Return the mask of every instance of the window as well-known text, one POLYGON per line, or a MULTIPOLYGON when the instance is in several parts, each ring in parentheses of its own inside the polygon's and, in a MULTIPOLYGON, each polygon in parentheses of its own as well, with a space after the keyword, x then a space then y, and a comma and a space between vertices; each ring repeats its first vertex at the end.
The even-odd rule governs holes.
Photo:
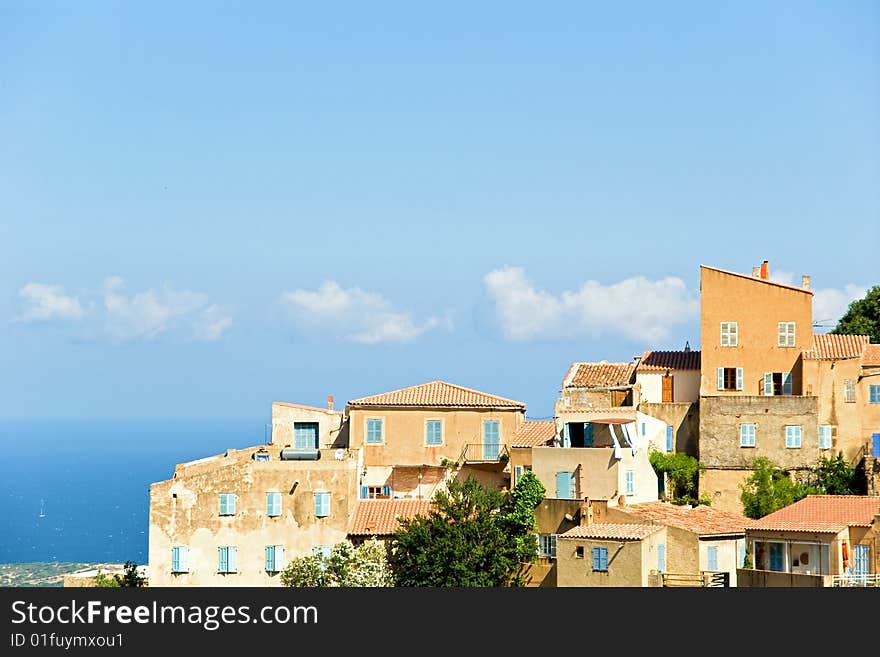
POLYGON ((795 322, 778 322, 778 347, 795 347, 795 322))
POLYGON ((284 547, 279 545, 273 545, 265 547, 265 570, 270 573, 280 572, 284 566, 283 561, 284 547))
POLYGON ((869 386, 869 402, 872 404, 880 404, 880 385, 874 384, 869 386))
POLYGON ((707 549, 707 555, 708 567, 707 565, 709 571, 718 571, 718 546, 709 546, 707 549))
POLYGON ((774 373, 764 373, 763 392, 764 396, 792 395, 792 376, 790 372, 778 372, 774 373))
POLYGON ((538 544, 539 556, 554 559, 557 557, 557 534, 538 534, 538 544))
POLYGON ((360 491, 360 499, 390 499, 392 490, 390 485, 382 485, 378 486, 361 486, 360 491))
POLYGON ((223 546, 218 548, 219 558, 218 572, 223 573, 233 573, 237 572, 237 548, 234 546, 223 546))
POLYGON ((797 425, 786 425, 785 430, 785 442, 786 448, 801 448, 801 439, 802 435, 801 426, 797 425))
POLYGON ((330 515, 330 492, 315 492, 314 495, 315 513, 316 517, 325 517, 330 515))
POLYGON ((673 426, 666 426, 666 452, 673 452, 673 426))
POLYGON ((723 368, 717 368, 717 390, 743 390, 743 368, 723 368))
POLYGON ((483 428, 483 458, 487 460, 493 460, 498 458, 501 450, 500 439, 500 422, 497 420, 484 420, 482 424, 483 428))
POLYGON ((383 430, 383 420, 380 418, 368 418, 366 428, 366 443, 382 443, 384 439, 383 430))
POLYGON ((666 572, 666 565, 665 544, 658 544, 658 564, 657 568, 659 572, 664 573, 666 572))
POLYGON ((850 379, 846 379, 844 383, 844 402, 856 402, 855 385, 854 381, 850 379))
POLYGON ((736 347, 738 344, 738 326, 737 322, 721 322, 721 347, 736 347))
POLYGON ((597 571, 608 572, 608 549, 605 547, 592 547, 592 567, 593 571, 597 571))
POLYGON ((442 420, 426 420, 426 445, 442 445, 442 420))
POLYGON ((740 447, 756 447, 756 424, 740 424, 740 447))
POLYGON ((280 492, 269 492, 266 494, 267 508, 266 515, 273 517, 281 515, 281 511, 282 497, 280 492))
POLYGON ((576 558, 583 559, 585 554, 585 550, 584 546, 576 546, 575 555, 576 558))
POLYGON ((832 446, 832 425, 819 425, 818 429, 819 431, 819 449, 830 449, 832 446))
POLYGON ((332 546, 313 546, 313 555, 318 556, 324 559, 329 558, 331 554, 332 550, 332 546))
POLYGON ((747 549, 745 540, 739 541, 738 561, 738 568, 744 568, 745 564, 746 554, 746 549, 747 549))
POLYGON ((270 459, 270 455, 267 453, 255 453, 254 457, 255 461, 260 462, 268 462, 270 459))
POLYGON ((575 499, 575 472, 556 472, 556 499, 575 499))
POLYGON ((294 422, 294 447, 298 449, 316 449, 319 447, 318 443, 319 425, 315 422, 294 422))
POLYGON ((512 486, 515 486, 519 481, 524 472, 532 470, 532 466, 528 465, 518 465, 514 467, 514 476, 512 486))
POLYGON ((633 495, 635 491, 635 470, 627 470, 625 474, 625 493, 628 495, 633 495))
POLYGON ((185 546, 176 546, 172 548, 172 565, 171 569, 172 573, 184 573, 188 572, 188 548, 185 546))
POLYGON ((235 515, 236 509, 236 495, 231 493, 221 493, 219 496, 219 514, 222 516, 231 515, 235 515))

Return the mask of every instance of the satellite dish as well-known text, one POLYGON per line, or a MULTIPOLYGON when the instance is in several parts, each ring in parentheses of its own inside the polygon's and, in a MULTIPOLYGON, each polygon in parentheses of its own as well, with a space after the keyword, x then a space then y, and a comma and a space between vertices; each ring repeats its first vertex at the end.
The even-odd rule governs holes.
POLYGON ((335 450, 335 460, 341 461, 344 460, 345 456, 345 450, 341 448, 335 450))

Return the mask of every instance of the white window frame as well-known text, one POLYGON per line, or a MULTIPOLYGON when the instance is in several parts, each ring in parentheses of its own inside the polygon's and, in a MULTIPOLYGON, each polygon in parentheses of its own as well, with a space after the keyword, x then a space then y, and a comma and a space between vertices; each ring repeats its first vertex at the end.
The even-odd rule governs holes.
POLYGON ((189 573, 188 562, 188 546, 173 546, 172 551, 171 572, 174 574, 185 573, 189 573), (176 551, 177 555, 177 568, 174 567, 175 560, 174 556, 176 551))
POLYGON ((218 546, 218 567, 217 572, 224 574, 233 574, 238 572, 237 563, 237 546, 218 546), (226 549, 226 569, 221 571, 220 567, 219 552, 226 549), (230 554, 233 558, 230 560, 230 554), (231 560, 233 564, 229 565, 231 560))
POLYGON ((787 448, 794 449, 801 448, 802 444, 802 425, 785 425, 785 447, 787 448))
MULTIPOLYGON (((284 568, 284 545, 272 545, 265 548, 273 548, 273 558, 272 567, 271 571, 268 567, 264 569, 269 573, 276 573, 281 572, 284 568)), ((263 565, 268 566, 268 563, 263 565)))
POLYGON ((635 495, 635 469, 629 469, 625 471, 625 494, 630 495, 635 495))
POLYGON ((330 492, 328 491, 313 491, 313 500, 314 510, 316 518, 320 518, 329 517, 331 514, 331 506, 332 502, 330 492), (317 511, 318 509, 318 503, 317 505, 318 496, 322 496, 322 499, 326 499, 326 513, 322 515, 318 515, 317 511))
POLYGON ((442 446, 445 441, 445 428, 443 419, 437 418, 427 418, 425 421, 425 437, 424 444, 429 447, 435 447, 442 446), (435 443, 428 442, 429 433, 428 435, 428 425, 433 422, 439 423, 440 429, 440 441, 435 443))
MULTIPOLYGON (((276 491, 268 491, 266 494, 266 513, 267 517, 278 517, 282 515, 283 499, 281 493, 276 491), (270 509, 269 499, 275 500, 276 498, 278 502, 277 509, 277 513, 270 513, 270 510, 274 512, 274 508, 270 509)), ((274 507, 273 503, 272 507, 274 507)))
POLYGON ((833 425, 819 425, 818 429, 819 449, 831 449, 833 442, 833 425))
POLYGON ((868 387, 868 404, 880 404, 880 384, 870 384, 868 387), (876 396, 874 395, 876 390, 876 396))
POLYGON ((738 347, 738 322, 734 321, 720 322, 720 347, 738 347))
POLYGON ((778 330, 777 334, 778 338, 777 345, 779 347, 795 347, 796 343, 796 322, 787 322, 778 322, 778 330))
POLYGON ((237 500, 238 496, 234 493, 220 493, 218 497, 218 515, 227 517, 236 515, 237 500), (226 513, 223 512, 223 499, 227 498, 226 513), (230 504, 229 499, 231 499, 231 512, 230 509, 230 504))
POLYGON ((558 534, 538 534, 538 548, 539 556, 551 559, 557 559, 558 538, 558 534))
POLYGON ((851 379, 845 379, 844 384, 844 401, 847 403, 854 403, 856 400, 856 390, 855 381, 851 379))
POLYGON ((756 448, 756 423, 742 423, 740 426, 740 448, 756 448))

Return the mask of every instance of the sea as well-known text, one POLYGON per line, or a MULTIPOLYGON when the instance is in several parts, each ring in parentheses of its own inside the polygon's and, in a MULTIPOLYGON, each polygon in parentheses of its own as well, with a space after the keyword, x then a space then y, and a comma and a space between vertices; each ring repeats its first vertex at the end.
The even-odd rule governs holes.
POLYGON ((224 452, 229 448, 241 448, 266 442, 269 429, 266 418, 206 419, 0 419, 0 563, 48 562, 147 563, 150 483, 171 478, 175 464, 224 452))

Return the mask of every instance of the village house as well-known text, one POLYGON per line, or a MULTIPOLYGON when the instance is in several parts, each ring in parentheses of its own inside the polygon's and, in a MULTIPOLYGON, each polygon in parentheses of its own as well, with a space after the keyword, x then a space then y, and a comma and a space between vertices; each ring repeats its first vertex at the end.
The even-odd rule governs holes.
POLYGON ((737 571, 740 586, 771 587, 880 586, 880 496, 828 495, 812 495, 751 523, 745 532, 752 567, 737 571))
POLYGON ((641 400, 637 409, 646 415, 665 423, 665 451, 670 453, 677 452, 696 454, 698 449, 699 427, 700 366, 700 350, 692 351, 688 344, 683 351, 648 351, 643 354, 636 368, 636 381, 641 391, 641 400))

